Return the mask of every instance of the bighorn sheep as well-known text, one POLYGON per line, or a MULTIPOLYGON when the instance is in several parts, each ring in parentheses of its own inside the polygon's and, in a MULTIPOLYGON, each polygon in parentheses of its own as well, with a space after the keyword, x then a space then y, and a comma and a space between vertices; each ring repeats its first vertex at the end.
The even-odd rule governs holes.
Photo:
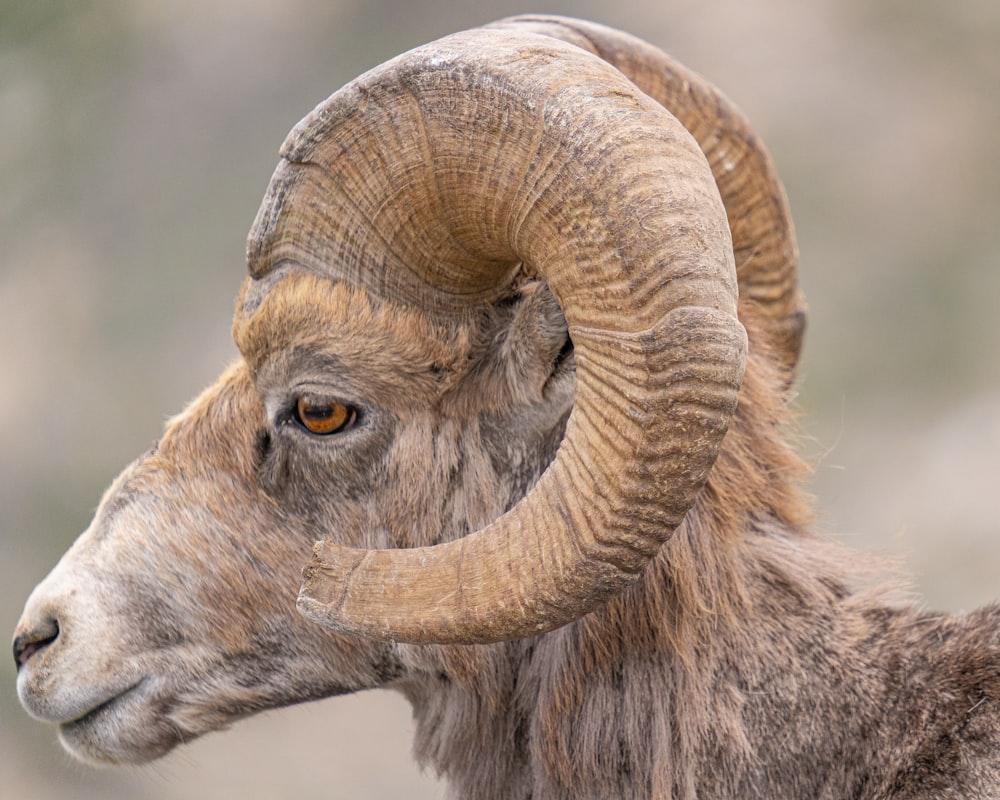
POLYGON ((482 798, 962 798, 1000 796, 1000 611, 992 607, 957 618, 887 606, 876 592, 851 588, 846 560, 810 533, 810 506, 799 488, 805 469, 783 438, 804 321, 793 233, 784 195, 768 156, 740 113, 715 89, 650 46, 617 31, 574 20, 530 16, 457 34, 398 57, 336 92, 292 131, 249 237, 249 277, 237 302, 233 332, 243 358, 167 427, 159 444, 128 467, 107 492, 91 525, 30 597, 14 638, 19 697, 31 715, 58 725, 63 744, 82 760, 138 763, 259 710, 380 685, 401 691, 414 706, 417 757, 447 778, 456 796, 482 798))

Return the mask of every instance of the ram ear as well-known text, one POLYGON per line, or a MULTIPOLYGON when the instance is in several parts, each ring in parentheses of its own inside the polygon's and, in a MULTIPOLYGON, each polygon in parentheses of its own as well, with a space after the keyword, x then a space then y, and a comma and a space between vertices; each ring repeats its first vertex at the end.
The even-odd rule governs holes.
POLYGON ((572 348, 564 315, 544 281, 532 280, 521 285, 514 294, 483 314, 478 324, 477 339, 471 367, 455 393, 455 400, 468 402, 471 397, 486 405, 473 411, 504 412, 513 407, 521 407, 541 402, 556 370, 568 371, 572 364, 571 358, 572 348))

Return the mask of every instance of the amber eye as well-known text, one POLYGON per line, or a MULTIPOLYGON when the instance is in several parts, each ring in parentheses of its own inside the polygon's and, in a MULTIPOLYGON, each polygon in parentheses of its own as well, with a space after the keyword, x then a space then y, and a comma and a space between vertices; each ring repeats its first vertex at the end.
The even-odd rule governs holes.
POLYGON ((356 410, 341 403, 329 401, 319 401, 315 402, 306 397, 300 397, 297 402, 297 413, 299 422, 310 432, 319 435, 328 435, 340 432, 349 427, 357 418, 356 410))

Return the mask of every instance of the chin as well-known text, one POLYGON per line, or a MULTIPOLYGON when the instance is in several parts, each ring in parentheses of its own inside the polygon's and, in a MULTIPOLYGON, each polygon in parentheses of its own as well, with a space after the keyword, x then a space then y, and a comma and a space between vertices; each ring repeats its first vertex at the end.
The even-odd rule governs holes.
POLYGON ((163 731, 165 735, 153 737, 149 735, 153 731, 145 730, 140 733, 132 728, 125 732, 113 724, 103 725, 84 720, 59 725, 58 736, 60 742, 67 752, 79 761, 95 766, 140 765, 161 758, 186 739, 177 732, 163 731))
POLYGON ((142 699, 126 695, 98 708, 75 720, 58 724, 59 742, 76 759, 95 766, 126 765, 140 765, 162 757, 179 744, 196 737, 183 732, 165 717, 142 703, 142 699))

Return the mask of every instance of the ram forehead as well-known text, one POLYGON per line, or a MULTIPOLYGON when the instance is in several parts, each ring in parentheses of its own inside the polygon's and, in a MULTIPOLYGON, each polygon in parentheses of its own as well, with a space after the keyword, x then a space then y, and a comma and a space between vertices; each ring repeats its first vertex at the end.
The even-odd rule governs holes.
POLYGON ((432 401, 452 386, 469 349, 471 322, 460 320, 449 326, 433 321, 421 310, 381 300, 364 290, 298 270, 291 270, 271 286, 259 303, 246 303, 247 294, 254 290, 254 279, 244 281, 233 326, 233 337, 253 374, 276 366, 299 374, 336 371, 338 379, 353 384, 354 391, 387 403, 394 396, 409 405, 417 398, 432 401))

